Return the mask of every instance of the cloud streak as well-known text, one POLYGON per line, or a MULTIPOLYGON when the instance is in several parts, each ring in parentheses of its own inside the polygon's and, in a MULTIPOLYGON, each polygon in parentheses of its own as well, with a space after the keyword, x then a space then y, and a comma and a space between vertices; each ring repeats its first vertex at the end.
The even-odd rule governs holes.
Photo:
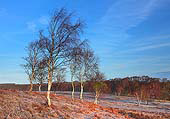
MULTIPOLYGON (((109 7, 105 14, 98 23, 95 32, 96 30, 96 34, 104 36, 105 37, 99 38, 104 40, 101 47, 102 47, 101 50, 111 49, 109 50, 111 51, 106 51, 109 53, 102 54, 105 55, 110 54, 110 52, 117 51, 117 50, 121 51, 128 48, 131 48, 126 46, 129 45, 134 45, 132 44, 136 41, 132 41, 130 38, 131 36, 128 32, 129 30, 134 28, 135 27, 136 27, 147 19, 149 18, 149 17, 154 11, 158 6, 160 4, 160 0, 118 0, 118 1, 109 7)), ((147 45, 147 47, 139 49, 138 50, 138 51, 148 49, 154 48, 152 47, 148 47, 147 45)))
POLYGON ((150 45, 138 48, 132 50, 135 51, 142 51, 146 50, 159 48, 164 47, 170 47, 170 43, 161 43, 163 44, 158 44, 150 45))
POLYGON ((38 26, 34 23, 36 22, 27 22, 27 28, 33 32, 35 32, 37 27, 38 26))
POLYGON ((105 29, 111 30, 113 31, 124 32, 131 28, 136 26, 145 20, 152 12, 155 8, 157 6, 158 0, 123 0, 119 0, 119 1, 111 6, 106 13, 99 23, 102 24, 104 25, 102 26, 106 26, 105 29))
MULTIPOLYGON (((169 47, 170 47, 170 42, 166 40, 164 40, 170 38, 170 36, 165 34, 166 35, 160 35, 152 37, 148 36, 144 36, 148 38, 146 38, 142 37, 142 32, 140 38, 134 38, 133 34, 130 31, 134 29, 138 29, 138 26, 145 22, 149 19, 152 19, 152 16, 158 8, 160 8, 162 4, 161 0, 118 0, 118 1, 111 5, 110 6, 103 16, 98 22, 96 25, 95 29, 91 31, 96 33, 93 34, 98 37, 94 40, 94 44, 98 46, 96 51, 99 55, 101 58, 103 68, 108 71, 109 68, 110 73, 106 72, 108 76, 109 75, 112 74, 112 76, 114 72, 119 73, 124 71, 124 73, 127 72, 135 72, 140 69, 145 69, 146 67, 146 71, 152 70, 156 70, 147 68, 149 67, 148 62, 153 65, 152 61, 157 62, 161 61, 159 59, 153 60, 153 58, 148 58, 144 59, 141 58, 149 56, 148 55, 143 53, 141 57, 140 52, 147 52, 148 50, 152 50, 160 48, 169 47), (143 64, 141 68, 140 61, 142 59, 142 60, 143 64), (116 65, 124 65, 124 67, 120 67, 116 65), (102 43, 101 44, 97 41, 102 41, 102 43), (163 41, 161 40, 164 39, 163 41)), ((154 57, 159 57, 158 55, 153 54, 154 57)), ((166 57, 164 56, 159 56, 162 58, 166 57)), ((145 72, 145 70, 142 71, 145 72)))
POLYGON ((49 17, 45 16, 41 16, 38 20, 40 24, 44 25, 48 25, 49 21, 49 17))
POLYGON ((49 21, 49 17, 47 16, 42 16, 37 19, 30 21, 26 23, 27 27, 27 29, 33 32, 39 31, 37 30, 43 28, 43 27, 48 25, 49 21))
MULTIPOLYGON (((96 25, 95 29, 93 29, 93 33, 95 30, 95 35, 101 37, 95 39, 100 40, 98 39, 102 40, 102 44, 98 44, 100 45, 100 48, 96 51, 103 57, 111 57, 105 55, 111 55, 112 52, 119 52, 125 49, 126 51, 127 49, 127 44, 130 45, 134 43, 135 42, 130 39, 130 36, 127 31, 135 27, 146 20, 152 13, 157 7, 159 3, 159 0, 118 0, 117 2, 110 6, 104 15, 99 21, 96 25)), ((95 43, 93 44, 96 44, 96 41, 94 41, 95 43)))

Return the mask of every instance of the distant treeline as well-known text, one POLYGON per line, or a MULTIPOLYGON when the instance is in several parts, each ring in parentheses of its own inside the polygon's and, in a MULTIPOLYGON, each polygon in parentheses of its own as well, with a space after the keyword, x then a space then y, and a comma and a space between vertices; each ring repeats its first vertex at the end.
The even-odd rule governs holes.
MULTIPOLYGON (((142 100, 161 99, 164 100, 170 100, 170 81, 165 78, 163 79, 157 78, 153 78, 146 76, 140 76, 142 77, 136 76, 132 76, 134 77, 118 78, 107 80, 102 81, 107 84, 107 89, 105 89, 105 93, 113 94, 115 95, 130 96, 134 96, 141 99, 142 100)), ((64 91, 70 91, 72 90, 71 83, 67 82, 62 82, 64 83, 57 84, 53 84, 52 88, 53 90, 64 91)), ((91 81, 86 81, 84 84, 84 91, 87 92, 94 92, 93 86, 95 83, 95 81, 91 81)), ((75 84, 75 89, 76 91, 80 91, 80 85, 78 81, 76 81, 75 84)))
MULTIPOLYGON (((160 99, 165 100, 170 100, 170 81, 166 79, 153 78, 146 76, 139 77, 137 76, 133 76, 135 77, 118 78, 107 80, 102 81, 107 84, 106 90, 105 88, 105 93, 113 94, 115 95, 132 96, 136 96, 134 97, 139 98, 142 100, 160 99)), ((71 82, 63 82, 57 83, 53 82, 52 86, 51 91, 72 91, 72 89, 71 82)), ((15 90, 28 91, 29 89, 30 84, 0 84, 0 89, 10 89, 15 90)), ((90 80, 92 81, 86 81, 84 84, 84 91, 87 92, 94 92, 93 86, 95 82, 96 81, 90 80)), ((80 91, 80 82, 76 81, 74 82, 75 86, 75 91, 80 91)), ((43 92, 44 91, 47 91, 47 84, 43 84, 41 88, 43 92)), ((33 91, 38 91, 38 84, 34 84, 33 89, 33 91)))

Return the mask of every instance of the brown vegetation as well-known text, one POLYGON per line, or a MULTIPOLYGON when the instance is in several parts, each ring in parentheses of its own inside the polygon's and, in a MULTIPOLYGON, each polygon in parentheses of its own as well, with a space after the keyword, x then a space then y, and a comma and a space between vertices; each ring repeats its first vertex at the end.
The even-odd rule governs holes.
POLYGON ((51 98, 53 102, 50 108, 48 105, 46 101, 46 95, 45 93, 33 92, 27 92, 11 90, 12 91, 6 90, 1 90, 0 93, 0 118, 3 119, 3 118, 10 119, 38 119, 49 118, 54 119, 52 118, 77 119, 95 118, 108 119, 118 119, 120 118, 125 119, 125 117, 120 114, 119 114, 118 110, 110 108, 106 108, 99 105, 96 105, 90 102, 85 102, 87 101, 82 102, 78 99, 75 99, 73 102, 72 99, 65 96, 58 96, 55 94, 51 94, 51 98))
POLYGON ((75 99, 74 101, 70 98, 66 96, 61 96, 54 94, 55 93, 50 94, 53 101, 51 107, 49 107, 46 101, 46 93, 34 92, 28 92, 12 90, 0 90, 0 118, 3 119, 48 119, 46 118, 54 119, 58 118, 65 119, 88 119, 86 118, 95 119, 146 119, 167 119, 170 115, 162 113, 144 112, 132 110, 122 110, 103 106, 94 104, 93 102, 82 101, 76 98, 75 99))

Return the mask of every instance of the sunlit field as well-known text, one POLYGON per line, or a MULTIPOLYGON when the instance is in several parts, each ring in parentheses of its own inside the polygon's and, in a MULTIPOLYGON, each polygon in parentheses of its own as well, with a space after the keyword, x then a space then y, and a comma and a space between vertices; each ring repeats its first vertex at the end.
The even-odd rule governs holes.
POLYGON ((170 119, 170 25, 170 0, 29 0, 25 1, 19 0, 1 0, 0 3, 0 119, 170 119))
POLYGON ((166 101, 153 101, 148 104, 149 105, 143 104, 139 107, 137 104, 136 100, 132 97, 122 96, 117 96, 106 94, 99 100, 99 104, 94 104, 94 94, 90 93, 84 93, 84 100, 82 101, 78 98, 79 93, 77 91, 75 94, 75 98, 74 102, 71 98, 71 92, 66 91, 62 91, 52 92, 51 94, 51 98, 53 102, 51 106, 51 107, 46 106, 48 105, 46 101, 46 93, 44 92, 27 92, 11 90, 1 90, 0 93, 0 99, 1 105, 0 114, 0 118, 5 118, 10 119, 17 118, 15 119, 22 118, 33 118, 38 119, 43 118, 41 119, 48 118, 57 118, 61 119, 65 118, 71 119, 69 118, 84 119, 94 118, 109 119, 143 119, 141 118, 148 119, 169 119, 170 113, 169 106, 170 108, 170 102, 166 101))

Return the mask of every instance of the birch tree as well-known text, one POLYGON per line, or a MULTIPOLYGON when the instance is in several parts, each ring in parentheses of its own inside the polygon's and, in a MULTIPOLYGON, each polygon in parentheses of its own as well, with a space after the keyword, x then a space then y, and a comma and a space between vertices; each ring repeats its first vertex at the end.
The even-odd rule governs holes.
POLYGON ((79 79, 80 83, 80 99, 83 100, 83 91, 84 87, 83 84, 86 80, 90 79, 90 78, 95 71, 96 69, 97 66, 98 68, 98 62, 96 57, 95 56, 93 51, 87 46, 86 48, 82 49, 80 57, 80 61, 79 59, 80 62, 78 66, 77 78, 79 79))
POLYGON ((76 66, 72 63, 70 65, 71 79, 72 88, 72 92, 71 97, 72 95, 72 100, 74 100, 74 91, 75 93, 74 80, 73 79, 75 75, 76 70, 76 66))
POLYGON ((47 81, 47 69, 46 60, 44 59, 40 61, 37 68, 37 72, 36 75, 37 73, 36 78, 36 82, 37 82, 39 87, 39 91, 41 91, 41 87, 43 83, 47 81))
POLYGON ((105 78, 105 75, 98 70, 97 69, 97 73, 96 71, 94 76, 92 76, 91 81, 95 82, 94 83, 93 87, 95 94, 95 99, 94 104, 97 104, 98 103, 98 99, 102 94, 103 93, 107 90, 107 86, 104 82, 105 78))
MULTIPOLYGON (((66 68, 60 68, 56 69, 56 71, 54 73, 54 77, 56 84, 56 88, 57 86, 59 90, 59 87, 63 84, 61 83, 65 82, 66 78, 66 68)), ((57 88, 56 89, 57 91, 57 88)))
POLYGON ((70 62, 70 69, 71 77, 72 91, 72 95, 71 93, 72 96, 72 100, 74 100, 74 94, 75 88, 74 83, 74 79, 76 79, 76 73, 78 72, 79 68, 79 67, 81 63, 82 50, 85 46, 86 47, 87 44, 87 40, 82 41, 81 43, 77 44, 75 48, 74 47, 71 53, 70 58, 71 59, 70 62))
POLYGON ((35 81, 36 74, 37 70, 37 68, 40 58, 40 53, 39 44, 38 46, 39 42, 37 41, 33 42, 32 42, 27 46, 29 47, 26 47, 27 56, 23 58, 25 60, 25 64, 22 65, 25 70, 25 71, 29 78, 30 83, 30 87, 29 91, 32 91, 33 89, 33 81, 35 81))
POLYGON ((48 31, 46 34, 46 37, 41 31, 40 35, 41 45, 42 48, 41 48, 47 60, 48 74, 48 87, 47 96, 48 106, 50 106, 51 105, 50 94, 51 87, 53 78, 53 74, 55 70, 59 67, 65 66, 69 61, 70 59, 68 58, 70 53, 70 50, 74 47, 75 41, 76 43, 79 39, 79 35, 81 34, 82 30, 83 22, 79 20, 75 20, 71 18, 73 18, 73 14, 66 11, 67 10, 63 8, 59 10, 57 10, 55 11, 52 16, 49 22, 48 31))
POLYGON ((106 91, 107 86, 104 82, 100 82, 99 81, 95 82, 95 83, 93 87, 95 91, 95 99, 94 104, 98 104, 98 99, 102 94, 104 91, 105 89, 106 91))

